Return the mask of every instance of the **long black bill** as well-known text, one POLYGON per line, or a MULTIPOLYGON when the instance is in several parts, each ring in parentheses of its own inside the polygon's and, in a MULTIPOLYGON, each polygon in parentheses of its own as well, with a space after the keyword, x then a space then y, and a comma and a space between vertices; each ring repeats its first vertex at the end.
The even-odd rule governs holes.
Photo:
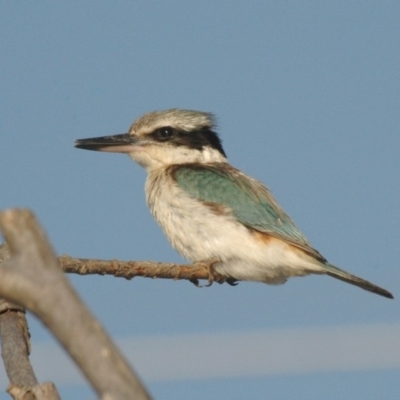
POLYGON ((135 140, 131 135, 127 134, 121 134, 117 135, 92 138, 83 139, 79 139, 75 141, 75 147, 77 148, 96 151, 98 151, 128 153, 132 151, 135 145, 135 140))

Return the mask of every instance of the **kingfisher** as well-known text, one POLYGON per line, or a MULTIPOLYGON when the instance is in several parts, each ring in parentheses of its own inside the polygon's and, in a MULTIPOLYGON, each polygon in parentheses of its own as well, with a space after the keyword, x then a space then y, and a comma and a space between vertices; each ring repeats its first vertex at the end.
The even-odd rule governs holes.
POLYGON ((234 167, 229 163, 220 138, 215 129, 215 117, 211 113, 177 108, 146 113, 134 122, 127 133, 115 135, 75 140, 75 147, 89 150, 125 153, 147 171, 145 190, 147 204, 153 216, 163 230, 173 247, 185 258, 193 262, 210 262, 210 281, 215 275, 219 282, 225 281, 233 285, 238 281, 255 281, 273 285, 285 283, 288 278, 316 274, 325 274, 387 298, 394 298, 390 292, 368 281, 347 272, 331 264, 314 248, 288 215, 281 207, 266 186, 234 167))

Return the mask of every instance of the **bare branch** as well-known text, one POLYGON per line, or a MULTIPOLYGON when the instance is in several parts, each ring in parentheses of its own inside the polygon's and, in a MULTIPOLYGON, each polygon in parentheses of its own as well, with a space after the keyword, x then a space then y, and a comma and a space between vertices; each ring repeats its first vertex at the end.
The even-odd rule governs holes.
MULTIPOLYGON (((170 279, 185 279, 196 283, 200 280, 206 280, 210 278, 209 270, 214 261, 195 263, 191 265, 181 265, 173 263, 162 263, 147 261, 128 261, 87 259, 73 258, 67 255, 58 257, 58 262, 64 272, 85 275, 89 274, 110 275, 131 279, 138 276, 143 277, 170 279)), ((29 363, 29 334, 22 308, 13 303, 4 302, 4 310, 9 311, 5 317, 1 315, 2 310, 0 302, 0 337, 2 337, 3 359, 6 355, 5 364, 13 366, 12 371, 8 372, 11 384, 10 388, 32 387, 36 379, 29 363), (25 367, 31 375, 29 379, 12 379, 13 374, 26 374, 25 367), (22 331, 19 335, 12 333, 2 334, 2 330, 6 332, 14 332, 8 327, 10 323, 22 331), (25 362, 23 362, 20 353, 25 354, 25 362), (18 336, 20 341, 16 343, 18 336), (13 338, 11 343, 10 338, 13 338)), ((25 251, 25 244, 21 245, 12 241, 15 256, 20 257, 25 251)), ((7 257, 9 252, 7 242, 0 246, 0 262, 7 257)), ((37 280, 37 275, 31 270, 23 272, 34 275, 30 279, 37 280)), ((49 261, 54 262, 45 251, 41 256, 49 261)), ((44 298, 44 287, 40 286, 40 298, 44 298)), ((46 240, 43 233, 36 227, 41 235, 41 241, 46 240)), ((31 223, 27 225, 32 229, 31 223)), ((0 294, 2 289, 0 283, 0 294)), ((36 313, 35 309, 31 310, 36 313)))
POLYGON ((132 398, 139 399, 149 399, 150 397, 132 370, 99 324, 80 300, 69 284, 45 235, 32 214, 26 210, 8 210, 0 214, 0 227, 11 251, 12 258, 6 261, 0 269, 0 295, 11 301, 17 302, 36 314, 53 333, 78 365, 96 390, 103 398, 122 399, 132 398))
POLYGON ((195 280, 205 280, 209 279, 209 267, 216 261, 204 262, 200 262, 189 265, 182 265, 171 263, 162 263, 147 261, 130 261, 108 260, 85 259, 73 258, 67 255, 59 256, 59 262, 64 272, 85 275, 89 274, 112 275, 118 277, 123 277, 127 279, 131 279, 138 276, 143 277, 171 279, 178 280, 178 279, 195 280))

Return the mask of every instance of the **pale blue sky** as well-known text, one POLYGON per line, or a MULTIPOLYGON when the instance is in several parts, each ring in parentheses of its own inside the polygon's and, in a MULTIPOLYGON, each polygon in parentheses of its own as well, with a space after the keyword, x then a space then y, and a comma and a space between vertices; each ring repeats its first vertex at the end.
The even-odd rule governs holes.
MULTIPOLYGON (((18 206, 30 207, 41 221, 58 253, 90 258, 172 261, 184 261, 170 246, 146 209, 143 191, 145 172, 125 156, 87 152, 73 148, 73 139, 123 133, 137 116, 149 110, 177 107, 215 112, 218 119, 218 129, 231 163, 266 183, 316 248, 333 263, 391 290, 398 299, 400 292, 399 200, 400 142, 400 3, 395 1, 307 1, 155 2, 139 1, 4 2, 0 2, 0 167, 2 174, 0 209, 18 206)), ((378 327, 400 323, 399 300, 390 301, 324 276, 294 279, 279 287, 243 282, 234 288, 223 284, 200 290, 187 282, 156 281, 139 278, 129 281, 107 277, 70 277, 73 284, 113 337, 126 341, 131 337, 181 337, 196 335, 247 334, 270 331, 374 326, 378 349, 382 345, 378 327)), ((219 375, 214 379, 148 379, 149 391, 158 399, 299 399, 316 400, 397 398, 400 390, 399 366, 375 364, 370 369, 338 367, 293 374, 288 370, 274 376, 266 373, 219 375)), ((93 397, 87 386, 59 385, 64 399, 93 397)), ((31 318, 33 350, 52 340, 38 322, 31 318)), ((337 341, 325 343, 332 354, 339 350, 337 341)), ((240 366, 240 358, 231 362, 240 366)), ((0 392, 1 400, 9 397, 0 392)))

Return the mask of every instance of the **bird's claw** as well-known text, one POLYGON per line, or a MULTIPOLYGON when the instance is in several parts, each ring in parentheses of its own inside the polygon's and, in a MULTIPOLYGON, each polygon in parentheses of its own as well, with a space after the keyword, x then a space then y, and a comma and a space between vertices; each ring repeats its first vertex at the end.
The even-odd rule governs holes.
POLYGON ((203 287, 203 284, 202 286, 197 278, 193 278, 188 280, 196 286, 196 287, 201 288, 203 287))

